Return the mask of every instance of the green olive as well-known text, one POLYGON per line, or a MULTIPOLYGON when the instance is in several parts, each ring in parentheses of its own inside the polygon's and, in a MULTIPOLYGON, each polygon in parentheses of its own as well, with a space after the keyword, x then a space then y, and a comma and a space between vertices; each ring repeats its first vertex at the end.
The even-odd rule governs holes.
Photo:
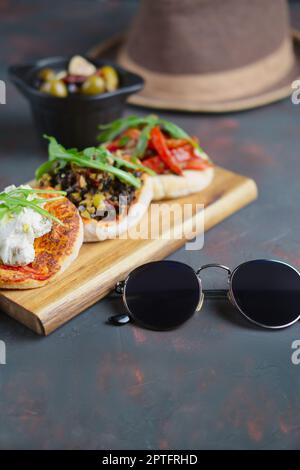
POLYGON ((116 71, 113 67, 109 66, 105 66, 101 68, 101 74, 104 78, 107 90, 111 92, 117 89, 119 84, 119 80, 118 75, 116 71))
POLYGON ((100 94, 104 92, 106 88, 104 79, 102 77, 95 75, 91 75, 93 76, 88 77, 83 84, 81 90, 83 94, 89 95, 93 95, 100 94))
POLYGON ((93 205, 98 209, 103 203, 105 198, 103 194, 99 193, 96 193, 93 197, 93 205))
POLYGON ((62 80, 52 79, 54 80, 49 80, 44 82, 40 88, 40 91, 47 93, 53 96, 60 97, 66 97, 68 94, 67 88, 65 84, 62 80))
POLYGON ((50 68, 43 68, 45 69, 41 69, 38 74, 38 78, 39 78, 44 81, 50 80, 54 78, 55 76, 55 72, 50 68))

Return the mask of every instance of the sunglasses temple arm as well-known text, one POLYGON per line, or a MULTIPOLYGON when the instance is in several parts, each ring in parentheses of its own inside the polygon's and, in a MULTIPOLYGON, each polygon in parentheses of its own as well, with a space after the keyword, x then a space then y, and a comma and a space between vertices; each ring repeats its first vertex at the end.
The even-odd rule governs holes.
MULTIPOLYGON (((131 322, 131 319, 129 315, 125 314, 118 314, 112 316, 108 318, 107 323, 116 326, 122 326, 131 322)), ((115 286, 114 293, 118 295, 122 295, 124 291, 124 287, 125 283, 124 281, 119 281, 115 286)))
POLYGON ((206 299, 227 299, 228 297, 228 290, 224 289, 210 289, 206 290, 203 290, 203 293, 206 299))
POLYGON ((115 285, 115 289, 114 290, 116 294, 122 295, 124 291, 124 289, 125 281, 120 281, 115 285))

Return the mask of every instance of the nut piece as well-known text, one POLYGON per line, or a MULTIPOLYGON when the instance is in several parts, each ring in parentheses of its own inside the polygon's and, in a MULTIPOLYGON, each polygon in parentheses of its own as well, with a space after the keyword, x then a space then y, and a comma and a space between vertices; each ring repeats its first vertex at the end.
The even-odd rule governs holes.
POLYGON ((78 55, 75 55, 70 61, 68 70, 69 74, 74 75, 89 76, 95 73, 96 72, 96 68, 93 64, 89 62, 84 58, 78 55))

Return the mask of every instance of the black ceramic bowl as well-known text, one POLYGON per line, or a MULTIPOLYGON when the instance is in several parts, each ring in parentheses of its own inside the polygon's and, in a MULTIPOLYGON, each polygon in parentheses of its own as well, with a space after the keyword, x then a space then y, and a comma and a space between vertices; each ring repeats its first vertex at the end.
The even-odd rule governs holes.
POLYGON ((120 86, 116 91, 90 96, 86 96, 78 94, 70 95, 64 98, 54 97, 39 91, 33 86, 39 70, 46 67, 57 71, 67 69, 70 58, 55 57, 45 59, 29 64, 10 66, 9 73, 11 80, 29 101, 37 131, 44 146, 48 143, 41 137, 45 134, 53 136, 66 147, 75 147, 80 149, 97 144, 98 126, 109 122, 121 116, 127 97, 143 88, 144 82, 141 77, 128 71, 117 65, 108 61, 91 61, 98 67, 105 65, 112 65, 118 73, 120 81, 120 86))

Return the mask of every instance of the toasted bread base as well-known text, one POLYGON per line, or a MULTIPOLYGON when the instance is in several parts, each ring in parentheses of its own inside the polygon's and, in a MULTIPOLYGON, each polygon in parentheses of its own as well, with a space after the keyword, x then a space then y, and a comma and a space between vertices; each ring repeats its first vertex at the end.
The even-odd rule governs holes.
POLYGON ((165 174, 152 177, 153 191, 153 200, 171 199, 173 198, 182 197, 202 190, 209 186, 213 179, 214 175, 214 167, 209 167, 206 169, 201 171, 191 170, 186 170, 183 172, 183 176, 179 176, 172 174, 165 174))

